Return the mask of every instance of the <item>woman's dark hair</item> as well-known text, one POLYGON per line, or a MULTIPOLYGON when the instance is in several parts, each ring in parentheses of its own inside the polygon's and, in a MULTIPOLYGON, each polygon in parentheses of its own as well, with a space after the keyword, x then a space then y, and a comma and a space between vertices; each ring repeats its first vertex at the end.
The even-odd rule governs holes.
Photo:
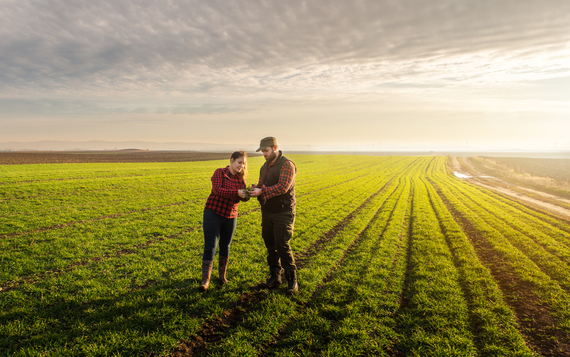
POLYGON ((242 169, 238 174, 243 177, 244 180, 247 176, 248 172, 247 155, 245 151, 240 150, 233 153, 230 158, 232 160, 236 160, 242 157, 244 158, 244 165, 242 169))

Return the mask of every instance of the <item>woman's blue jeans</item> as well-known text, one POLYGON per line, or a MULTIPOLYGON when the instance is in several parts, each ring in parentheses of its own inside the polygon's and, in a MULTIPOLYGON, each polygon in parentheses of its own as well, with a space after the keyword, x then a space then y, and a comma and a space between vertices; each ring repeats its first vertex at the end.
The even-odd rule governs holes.
POLYGON ((229 252, 231 243, 235 230, 237 222, 237 218, 226 218, 219 215, 210 209, 205 209, 203 217, 204 247, 203 260, 213 261, 216 250, 219 242, 219 256, 229 257, 229 252))

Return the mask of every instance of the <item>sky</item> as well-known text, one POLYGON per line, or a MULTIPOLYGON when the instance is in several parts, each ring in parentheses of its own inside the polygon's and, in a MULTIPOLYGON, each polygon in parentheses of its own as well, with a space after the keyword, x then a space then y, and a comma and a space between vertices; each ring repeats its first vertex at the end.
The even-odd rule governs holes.
POLYGON ((570 1, 564 0, 287 0, 130 1, 0 0, 0 142, 69 141, 128 141, 214 143, 254 150, 262 137, 275 136, 282 149, 339 150, 479 149, 570 150, 570 1))

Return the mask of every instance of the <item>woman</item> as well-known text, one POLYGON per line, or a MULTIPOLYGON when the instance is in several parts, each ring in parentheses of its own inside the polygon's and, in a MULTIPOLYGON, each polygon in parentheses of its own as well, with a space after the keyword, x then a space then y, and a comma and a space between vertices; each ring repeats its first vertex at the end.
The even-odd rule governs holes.
POLYGON ((240 201, 246 201, 250 198, 246 193, 246 186, 245 179, 247 175, 247 154, 243 151, 236 151, 231 156, 229 165, 224 168, 216 169, 211 179, 212 183, 212 190, 207 200, 203 216, 204 246, 202 269, 202 280, 199 290, 204 291, 208 290, 216 247, 219 242, 219 275, 218 280, 223 284, 227 283, 226 273, 229 255, 229 250, 237 222, 238 206, 240 201))

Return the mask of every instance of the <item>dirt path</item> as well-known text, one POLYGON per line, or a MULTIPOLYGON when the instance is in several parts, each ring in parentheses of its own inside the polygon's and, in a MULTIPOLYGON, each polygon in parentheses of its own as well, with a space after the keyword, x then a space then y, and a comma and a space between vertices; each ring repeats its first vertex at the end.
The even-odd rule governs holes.
POLYGON ((565 208, 549 202, 547 200, 570 204, 570 200, 540 191, 528 188, 490 176, 477 170, 474 166, 470 164, 468 160, 462 160, 466 167, 464 167, 460 164, 456 157, 453 157, 451 162, 452 168, 457 177, 459 177, 467 181, 485 188, 514 198, 532 206, 545 210, 554 215, 566 219, 570 219, 570 209, 565 208), (520 191, 532 193, 536 197, 529 197, 520 191), (544 200, 539 198, 544 196, 544 200))

